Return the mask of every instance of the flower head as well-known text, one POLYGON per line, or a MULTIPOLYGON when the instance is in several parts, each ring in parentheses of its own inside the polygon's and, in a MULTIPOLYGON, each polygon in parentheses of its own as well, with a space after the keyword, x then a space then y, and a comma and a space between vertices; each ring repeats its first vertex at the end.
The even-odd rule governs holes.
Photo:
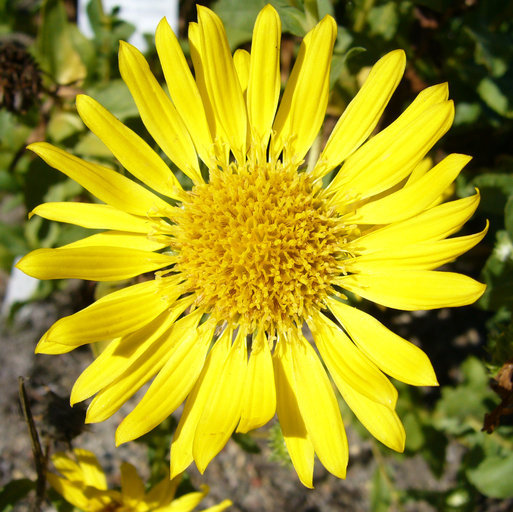
MULTIPOLYGON (((150 491, 146 492, 144 484, 133 465, 124 462, 121 467, 121 491, 108 489, 106 476, 94 454, 84 449, 74 449, 72 456, 60 451, 52 456, 53 465, 62 476, 50 472, 46 475, 49 483, 66 501, 85 512, 190 512, 198 505, 208 492, 208 486, 202 486, 202 491, 189 493, 174 499, 181 477, 172 480, 165 478, 154 486, 150 491)), ((220 512, 228 508, 232 504, 230 500, 225 500, 219 504, 204 510, 204 512, 220 512)))
POLYGON ((148 380, 154 379, 142 399, 117 428, 116 439, 120 444, 147 433, 187 400, 171 446, 171 476, 179 474, 194 460, 202 472, 235 430, 243 433, 266 424, 277 413, 291 459, 302 482, 311 487, 315 452, 328 471, 344 478, 348 456, 347 441, 331 380, 366 428, 379 440, 396 451, 404 450, 404 430, 395 410, 397 392, 385 374, 413 385, 437 385, 436 377, 427 356, 417 347, 388 330, 371 316, 347 303, 346 290, 387 307, 413 310, 472 304, 483 292, 485 286, 461 274, 434 270, 477 244, 486 233, 447 238, 461 228, 477 207, 480 195, 443 203, 441 197, 470 158, 454 153, 430 169, 422 159, 452 123, 454 112, 445 83, 423 90, 398 119, 369 139, 404 71, 405 53, 397 49, 380 59, 337 123, 318 159, 305 165, 305 158, 321 127, 328 102, 330 62, 337 26, 329 15, 306 35, 280 101, 280 18, 271 6, 264 7, 256 21, 250 53, 239 49, 232 57, 221 21, 210 9, 198 6, 198 23, 190 24, 189 39, 195 75, 191 73, 174 34, 164 19, 158 26, 155 40, 171 98, 159 86, 142 55, 128 43, 120 43, 120 70, 151 136, 173 163, 192 180, 184 190, 158 153, 91 98, 79 95, 76 106, 84 122, 106 144, 122 165, 147 187, 111 170, 75 157, 43 142, 29 146, 43 159, 83 185, 104 204, 48 203, 36 207, 32 213, 54 220, 108 230, 58 249, 39 249, 26 256, 18 266, 28 274, 44 279, 72 277, 100 281, 122 280, 153 271, 156 277, 111 293, 84 310, 56 322, 38 343, 38 353, 64 353, 82 344, 113 340, 76 382, 72 392, 73 404, 95 395, 88 408, 87 421, 96 423, 109 417, 148 380), (325 185, 322 178, 337 169, 334 180, 325 185))

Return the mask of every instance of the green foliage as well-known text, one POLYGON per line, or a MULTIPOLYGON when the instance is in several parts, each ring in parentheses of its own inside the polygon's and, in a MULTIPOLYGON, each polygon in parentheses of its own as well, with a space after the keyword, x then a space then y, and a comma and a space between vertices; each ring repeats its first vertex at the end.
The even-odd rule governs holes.
POLYGON ((370 507, 371 512, 387 512, 392 505, 391 486, 389 478, 386 474, 387 469, 379 466, 374 472, 372 480, 371 500, 370 507))
POLYGON ((479 491, 488 496, 499 498, 508 498, 513 496, 513 480, 510 478, 513 473, 513 453, 510 452, 502 455, 492 455, 487 457, 481 462, 474 467, 467 469, 467 476, 469 480, 479 491))
POLYGON ((37 51, 36 55, 43 70, 47 72, 57 85, 71 84, 85 78, 86 74, 86 69, 78 52, 74 45, 74 39, 80 36, 77 27, 68 22, 64 4, 59 0, 45 0, 41 10, 41 25, 37 40, 37 51), (71 35, 75 31, 75 38, 71 35))
POLYGON ((34 489, 35 485, 34 482, 28 479, 20 479, 16 480, 13 480, 0 489, 0 512, 8 512, 14 509, 14 508, 19 501, 26 497, 29 492, 34 489))
POLYGON ((248 453, 259 453, 261 452, 260 448, 252 436, 249 434, 234 433, 231 438, 240 446, 242 450, 246 451, 248 453))

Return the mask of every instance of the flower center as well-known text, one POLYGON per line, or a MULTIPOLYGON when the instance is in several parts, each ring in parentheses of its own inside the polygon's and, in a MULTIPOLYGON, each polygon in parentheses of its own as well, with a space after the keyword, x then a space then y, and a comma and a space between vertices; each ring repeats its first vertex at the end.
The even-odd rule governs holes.
POLYGON ((212 170, 209 183, 196 186, 188 195, 176 219, 177 227, 172 247, 178 254, 177 267, 187 280, 190 291, 197 294, 197 304, 205 307, 215 319, 246 327, 250 332, 256 328, 264 329, 268 332, 283 331, 302 324, 314 308, 318 309, 331 289, 332 278, 340 272, 337 260, 338 246, 343 234, 343 228, 322 197, 322 189, 313 183, 308 175, 283 166, 279 162, 253 167, 230 167, 227 171, 212 170))

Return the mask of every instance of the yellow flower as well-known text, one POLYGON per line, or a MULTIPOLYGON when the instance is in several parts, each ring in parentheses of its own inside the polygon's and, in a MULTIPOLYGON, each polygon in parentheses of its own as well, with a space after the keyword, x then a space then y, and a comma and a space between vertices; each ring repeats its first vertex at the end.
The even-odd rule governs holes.
MULTIPOLYGON (((84 449, 74 449, 72 457, 62 452, 55 453, 52 457, 53 464, 62 477, 50 472, 46 475, 49 483, 66 501, 85 512, 188 512, 193 510, 208 493, 208 486, 202 486, 201 492, 193 492, 173 499, 178 485, 182 478, 178 477, 172 480, 165 478, 154 486, 149 492, 145 492, 145 485, 139 476, 134 466, 124 462, 121 467, 121 491, 109 490, 104 472, 94 454, 84 449)), ((220 512, 226 509, 232 504, 230 500, 225 500, 219 504, 204 510, 204 512, 220 512)))
POLYGON ((428 170, 423 157, 452 124, 454 111, 446 83, 423 90, 398 119, 369 139, 404 71, 405 54, 397 49, 376 62, 362 88, 339 119, 318 159, 305 166, 303 162, 321 127, 328 101, 331 54, 336 36, 336 22, 328 15, 306 35, 280 102, 280 25, 277 13, 269 4, 260 13, 255 24, 251 53, 239 49, 232 58, 221 21, 211 10, 198 5, 198 23, 190 24, 189 39, 195 77, 191 73, 176 38, 165 19, 157 27, 156 44, 171 98, 159 86, 142 55, 128 43, 120 43, 120 72, 134 98, 146 128, 163 152, 193 182, 185 191, 158 153, 90 97, 78 96, 76 106, 84 122, 106 144, 124 168, 148 188, 112 170, 85 161, 43 142, 29 147, 44 160, 84 186, 104 204, 45 203, 32 212, 48 219, 108 230, 60 248, 35 250, 17 265, 28 274, 42 279, 73 278, 106 281, 127 279, 151 271, 156 278, 111 293, 85 309, 55 323, 39 342, 37 353, 61 354, 83 344, 113 340, 76 381, 71 398, 72 404, 96 395, 88 407, 87 422, 105 421, 146 382, 154 378, 144 397, 116 429, 117 444, 137 438, 155 427, 187 400, 171 448, 171 476, 177 475, 194 461, 202 472, 235 431, 246 432, 266 424, 277 413, 290 456, 301 481, 311 488, 315 452, 328 471, 343 479, 348 459, 347 441, 335 393, 327 373, 358 418, 377 439, 396 451, 404 450, 404 430, 395 410, 397 392, 385 374, 412 385, 437 385, 429 358, 417 347, 394 334, 369 315, 347 304, 345 290, 387 307, 409 310, 429 309, 473 303, 483 292, 485 286, 458 273, 434 271, 478 243, 486 233, 449 238, 470 218, 479 203, 479 194, 445 203, 439 199, 471 157, 453 153, 428 170), (324 187, 322 177, 339 168, 333 180, 324 187), (312 333, 316 349, 302 332, 312 333))

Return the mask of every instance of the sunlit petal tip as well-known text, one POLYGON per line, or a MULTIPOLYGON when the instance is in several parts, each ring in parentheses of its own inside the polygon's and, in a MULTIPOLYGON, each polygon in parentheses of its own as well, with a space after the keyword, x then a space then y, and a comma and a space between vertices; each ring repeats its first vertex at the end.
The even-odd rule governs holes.
POLYGON ((197 10, 197 18, 199 26, 204 25, 211 25, 210 31, 213 29, 212 24, 216 25, 225 33, 224 27, 221 20, 217 14, 206 6, 200 5, 199 4, 196 6, 197 10))
POLYGON ((384 59, 396 60, 398 64, 400 64, 404 66, 406 63, 406 54, 404 50, 402 49, 397 49, 391 51, 381 58, 384 59))
MULTIPOLYGON (((118 428, 115 433, 115 446, 118 447, 127 442, 131 441, 133 438, 131 438, 129 434, 125 431, 122 435, 119 430, 119 426, 121 426, 122 422, 118 427, 118 428)), ((88 420, 87 413, 86 415, 86 422, 93 422, 91 421, 87 421, 88 420)))
POLYGON ((19 270, 32 277, 36 277, 38 265, 37 267, 37 254, 36 257, 36 261, 34 261, 33 252, 31 252, 22 257, 15 265, 15 268, 19 270))
POLYGON ((163 29, 164 31, 167 27, 171 28, 167 19, 165 15, 160 21, 157 26, 156 31, 156 37, 163 29))
POLYGON ((384 55, 380 60, 376 62, 375 67, 379 70, 386 66, 388 68, 389 66, 397 70, 397 74, 399 81, 402 76, 404 72, 406 65, 406 55, 403 49, 396 49, 384 55))
POLYGON ((122 52, 130 51, 129 50, 134 48, 131 44, 123 40, 120 40, 119 43, 119 50, 120 54, 122 52))
POLYGON ((57 343, 46 340, 46 341, 42 343, 40 342, 36 347, 34 352, 35 354, 54 355, 60 354, 67 353, 76 348, 77 347, 57 343))
POLYGON ((449 97, 449 84, 448 82, 444 82, 433 87, 436 87, 440 89, 441 92, 442 90, 446 99, 449 97))
POLYGON ((89 100, 91 100, 93 99, 89 96, 85 94, 78 94, 75 99, 75 103, 78 109, 82 105, 89 100))
POLYGON ((334 18, 330 15, 325 15, 318 25, 320 27, 322 27, 330 33, 332 37, 336 37, 337 29, 338 29, 337 24, 334 18))
POLYGON ((70 406, 72 407, 76 404, 82 401, 81 397, 77 396, 77 392, 75 384, 72 388, 70 395, 70 406))
POLYGON ((449 96, 449 89, 447 81, 442 83, 433 85, 424 89, 418 94, 417 98, 433 98, 439 102, 443 102, 448 100, 449 96))
POLYGON ((34 353, 37 354, 53 355, 67 353, 77 347, 74 346, 66 345, 55 342, 49 339, 49 335, 52 329, 49 329, 41 338, 35 348, 34 353))
POLYGON ((278 13, 272 4, 268 3, 261 10, 258 16, 271 15, 274 17, 279 17, 278 13))
POLYGON ((30 144, 26 146, 26 150, 27 149, 39 155, 39 151, 41 151, 48 143, 41 141, 37 142, 35 142, 30 144))

